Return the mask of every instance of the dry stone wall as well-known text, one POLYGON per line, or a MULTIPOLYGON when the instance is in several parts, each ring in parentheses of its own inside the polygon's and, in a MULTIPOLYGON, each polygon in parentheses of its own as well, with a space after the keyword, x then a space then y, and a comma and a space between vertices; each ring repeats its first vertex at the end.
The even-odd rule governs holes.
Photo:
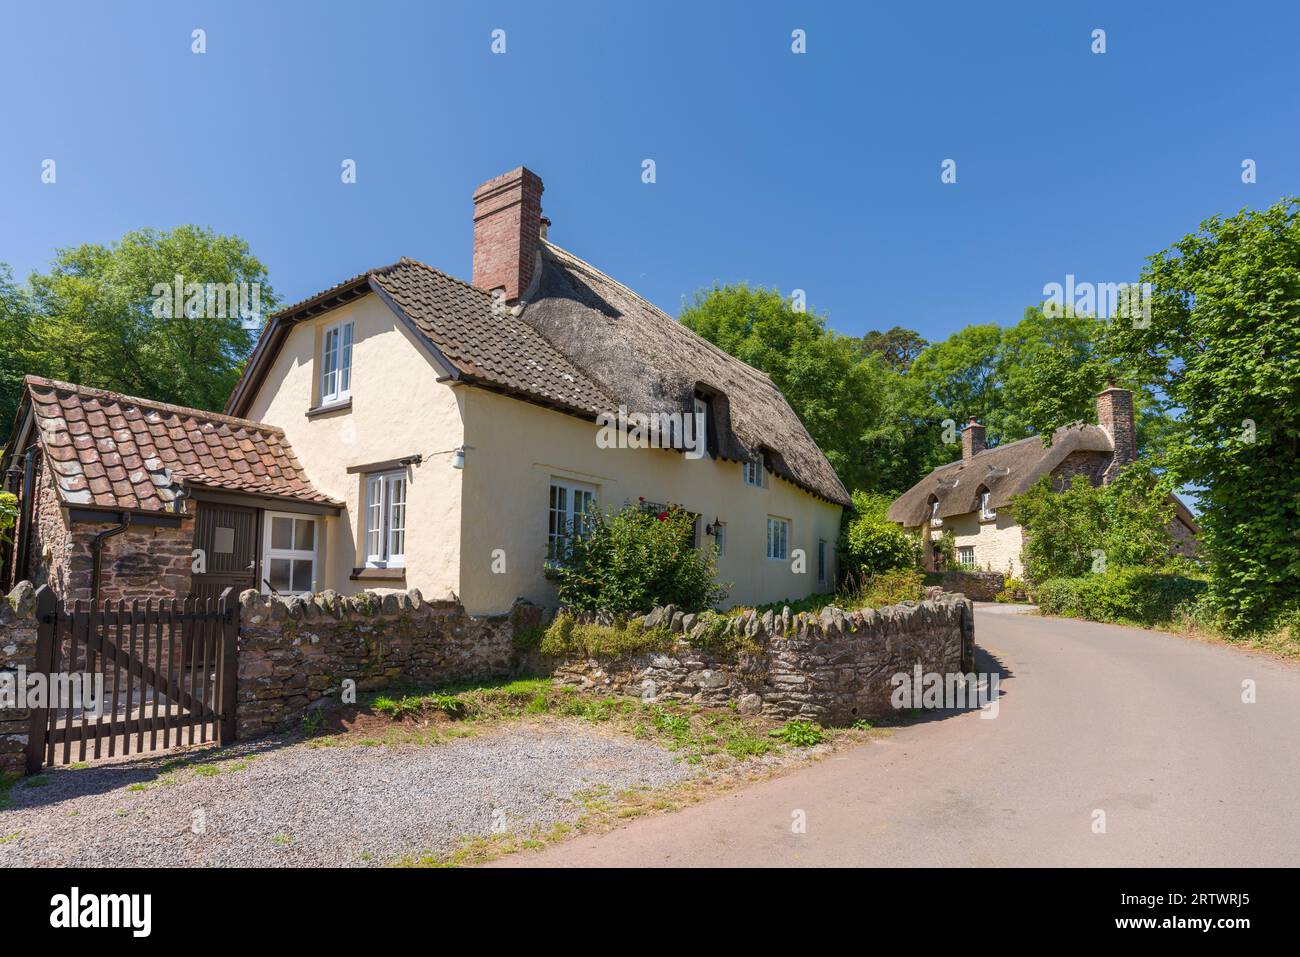
POLYGON ((683 614, 670 606, 656 609, 640 621, 645 627, 666 626, 679 637, 668 651, 631 655, 614 660, 580 659, 553 664, 553 674, 562 681, 588 689, 635 696, 651 701, 665 699, 719 707, 735 701, 740 711, 781 719, 798 718, 826 724, 845 724, 861 718, 891 712, 892 676, 920 665, 924 673, 967 673, 973 670, 974 639, 973 608, 964 595, 944 593, 924 601, 851 612, 828 606, 819 613, 792 614, 788 607, 780 614, 750 612, 727 621, 723 634, 741 637, 754 651, 729 655, 700 648, 708 623, 691 614, 683 614))
MULTIPOLYGON (((237 735, 243 739, 294 726, 315 711, 341 702, 346 681, 354 682, 358 692, 506 676, 541 666, 562 682, 604 692, 721 706, 734 702, 742 712, 836 724, 890 712, 891 676, 915 669, 946 674, 973 670, 974 636, 972 605, 963 594, 933 593, 925 601, 851 612, 828 606, 819 613, 749 612, 719 622, 664 606, 638 620, 646 628, 664 627, 674 638, 667 650, 608 659, 543 660, 516 650, 548 625, 554 613, 520 601, 510 615, 472 618, 457 601, 425 601, 418 591, 357 594, 347 597, 331 592, 289 599, 264 596, 250 589, 241 595, 237 699, 237 735), (715 642, 703 640, 709 634, 740 640, 715 642)), ((0 605, 0 672, 32 667, 36 645, 35 589, 24 581, 0 605)), ((0 710, 0 772, 22 772, 30 712, 0 710)))
POLYGON ((286 600, 249 590, 241 594, 237 731, 238 738, 256 736, 300 722, 310 711, 339 703, 344 680, 352 680, 359 692, 406 685, 427 686, 457 681, 510 675, 514 666, 513 630, 521 615, 474 618, 456 601, 424 601, 419 591, 378 593, 366 592, 346 597, 331 591, 286 600))
POLYGON ((1003 572, 953 570, 943 573, 942 588, 949 592, 958 592, 975 601, 993 601, 1003 589, 1005 582, 1003 572))

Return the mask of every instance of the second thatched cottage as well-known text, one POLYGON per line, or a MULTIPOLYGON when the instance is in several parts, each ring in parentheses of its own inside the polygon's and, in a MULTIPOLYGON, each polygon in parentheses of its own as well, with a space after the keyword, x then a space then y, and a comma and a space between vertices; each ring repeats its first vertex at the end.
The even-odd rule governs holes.
MULTIPOLYGON (((1056 429, 1048 446, 1038 436, 987 448, 985 427, 972 418, 963 431, 961 459, 937 468, 892 503, 887 517, 923 538, 923 564, 928 571, 943 570, 942 533, 951 532, 957 568, 996 572, 1018 577, 1023 571, 1021 553, 1025 535, 1010 506, 1012 499, 1046 476, 1059 492, 1074 476, 1084 476, 1094 486, 1108 483, 1137 457, 1137 434, 1132 392, 1111 384, 1096 397, 1097 425, 1081 423, 1056 429)), ((1177 496, 1171 496, 1175 512, 1168 528, 1174 554, 1194 555, 1199 526, 1189 509, 1177 496)))
POLYGON ((543 573, 567 534, 581 530, 585 510, 641 502, 679 505, 696 514, 696 544, 718 546, 720 579, 734 583, 731 600, 752 604, 794 598, 834 588, 834 546, 848 493, 771 379, 713 346, 627 288, 547 239, 540 178, 522 167, 484 183, 474 194, 472 284, 408 258, 352 277, 271 317, 222 415, 29 377, 6 463, 22 502, 16 549, 7 558, 2 578, 50 580, 65 600, 210 594, 229 586, 290 593, 419 587, 428 596, 455 593, 472 614, 504 612, 518 596, 545 603, 553 596, 543 573), (630 448, 609 434, 639 429, 639 414, 669 423, 666 448, 630 448), (208 557, 202 574, 187 569, 192 548, 208 557))

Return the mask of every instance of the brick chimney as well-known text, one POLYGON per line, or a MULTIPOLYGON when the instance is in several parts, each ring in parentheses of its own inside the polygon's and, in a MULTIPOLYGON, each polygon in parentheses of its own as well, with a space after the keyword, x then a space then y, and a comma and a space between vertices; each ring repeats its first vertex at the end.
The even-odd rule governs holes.
POLYGON ((502 288, 507 302, 516 301, 527 291, 535 273, 542 229, 541 202, 543 184, 540 178, 525 167, 520 167, 483 183, 474 191, 474 240, 472 282, 476 286, 489 292, 502 288))
POLYGON ((962 460, 968 460, 986 448, 986 427, 978 422, 973 415, 962 433, 962 460))
POLYGON ((1103 477, 1103 481, 1110 482, 1121 468, 1136 460, 1136 439, 1135 418, 1132 391, 1118 388, 1112 379, 1104 391, 1098 394, 1096 401, 1098 423, 1111 437, 1115 449, 1114 456, 1103 477))

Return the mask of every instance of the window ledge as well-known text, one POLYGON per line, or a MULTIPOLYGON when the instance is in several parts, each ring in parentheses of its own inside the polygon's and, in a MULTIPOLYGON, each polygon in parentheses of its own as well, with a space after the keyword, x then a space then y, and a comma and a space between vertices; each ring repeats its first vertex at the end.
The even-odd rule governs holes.
POLYGON ((370 567, 363 568, 354 568, 349 579, 355 581, 361 580, 366 581, 375 580, 405 582, 405 567, 384 568, 370 567))
POLYGON ((352 404, 352 398, 346 400, 316 407, 310 409, 305 413, 306 417, 311 418, 348 411, 350 411, 352 404))

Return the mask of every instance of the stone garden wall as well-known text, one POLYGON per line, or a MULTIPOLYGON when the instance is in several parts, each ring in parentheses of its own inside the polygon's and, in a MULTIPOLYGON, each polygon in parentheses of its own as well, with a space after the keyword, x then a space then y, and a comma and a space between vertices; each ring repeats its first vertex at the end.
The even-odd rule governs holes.
POLYGON ((329 591, 307 598, 280 599, 248 590, 240 595, 241 613, 238 693, 237 736, 243 739, 295 724, 312 710, 339 703, 345 678, 354 681, 359 692, 408 685, 428 686, 456 681, 509 675, 514 667, 513 626, 527 610, 514 615, 485 618, 471 618, 457 601, 424 601, 419 591, 357 594, 348 598, 329 591))
POLYGON ((670 606, 656 609, 640 621, 646 627, 664 625, 680 636, 668 651, 633 655, 610 661, 586 659, 554 663, 553 674, 563 682, 598 691, 625 694, 648 700, 670 699, 719 707, 735 701, 741 711, 780 719, 799 718, 827 724, 848 724, 859 718, 892 712, 890 678, 898 672, 911 672, 918 663, 924 673, 967 673, 973 670, 974 637, 973 608, 964 595, 944 593, 922 602, 909 602, 880 609, 846 612, 832 606, 815 613, 757 615, 752 611, 726 622, 723 635, 742 635, 757 651, 730 655, 700 648, 709 624, 694 615, 684 615, 670 606))
MULTIPOLYGON (((249 589, 240 596, 237 735, 243 739, 294 726, 315 711, 341 702, 346 680, 352 679, 358 692, 507 676, 529 667, 549 672, 562 682, 604 692, 725 707, 734 701, 742 712, 835 724, 890 712, 891 676, 915 669, 946 674, 973 670, 974 630, 971 602, 962 594, 934 593, 924 601, 850 613, 830 606, 819 613, 747 613, 719 621, 660 607, 635 622, 646 628, 664 628, 671 637, 665 651, 632 655, 615 660, 547 660, 516 648, 532 643, 554 613, 520 601, 509 616, 471 618, 457 601, 425 601, 418 591, 342 596, 330 591, 304 598, 267 597, 249 589)), ((0 605, 0 672, 32 665, 36 644, 35 589, 24 581, 0 605)), ((0 772, 22 772, 30 712, 0 709, 0 772)))
POLYGON ((943 573, 942 588, 949 592, 959 592, 974 601, 993 601, 1004 588, 1004 576, 1002 572, 952 570, 943 573))
MULTIPOLYGON (((37 631, 35 617, 35 590, 28 581, 17 584, 7 597, 0 597, 0 673, 12 689, 18 685, 18 667, 31 669, 34 663, 37 631)), ((23 773, 25 766, 25 750, 28 739, 30 711, 0 706, 0 774, 23 773)))

